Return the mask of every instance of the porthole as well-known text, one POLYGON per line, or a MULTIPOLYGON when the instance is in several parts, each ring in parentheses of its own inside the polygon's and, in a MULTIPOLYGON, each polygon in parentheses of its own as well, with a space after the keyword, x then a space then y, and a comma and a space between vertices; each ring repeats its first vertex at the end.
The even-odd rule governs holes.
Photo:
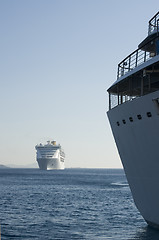
POLYGON ((117 126, 120 126, 120 123, 118 122, 116 122, 117 126))
POLYGON ((151 112, 147 112, 147 117, 152 117, 152 116, 151 112))
POLYGON ((125 119, 122 120, 123 124, 127 124, 126 123, 125 119))
POLYGON ((133 122, 133 118, 131 117, 129 117, 130 122, 133 122))
POLYGON ((139 115, 137 115, 137 117, 140 121, 142 118, 142 117, 139 113, 139 115))

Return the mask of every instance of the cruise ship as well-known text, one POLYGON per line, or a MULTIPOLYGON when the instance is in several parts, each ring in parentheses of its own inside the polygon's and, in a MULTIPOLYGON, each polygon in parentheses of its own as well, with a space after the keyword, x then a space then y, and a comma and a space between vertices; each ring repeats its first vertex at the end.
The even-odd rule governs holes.
POLYGON ((47 144, 44 144, 44 145, 40 143, 40 144, 35 146, 36 152, 37 150, 36 155, 37 153, 36 159, 38 163, 40 169, 43 170, 61 169, 64 169, 65 155, 65 154, 62 148, 61 149, 61 145, 56 143, 56 141, 47 141, 47 144))
POLYGON ((147 223, 151 226, 159 228, 159 12, 150 19, 148 26, 148 35, 138 46, 138 48, 118 64, 117 79, 108 90, 109 96, 109 109, 107 113, 111 127, 118 150, 125 172, 132 194, 135 203, 139 211, 147 223))

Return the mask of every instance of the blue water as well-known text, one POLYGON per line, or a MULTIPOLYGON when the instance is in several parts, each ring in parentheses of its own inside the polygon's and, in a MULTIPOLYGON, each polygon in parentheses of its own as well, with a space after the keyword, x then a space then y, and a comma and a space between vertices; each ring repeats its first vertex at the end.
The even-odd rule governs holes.
POLYGON ((138 240, 154 240, 159 239, 159 231, 154 230, 147 225, 135 207, 123 170, 99 169, 66 169, 63 171, 41 171, 38 169, 0 169, 0 219, 2 240, 16 239, 33 240, 76 239, 99 240, 107 239, 120 240, 120 239, 131 240, 135 239, 138 240))

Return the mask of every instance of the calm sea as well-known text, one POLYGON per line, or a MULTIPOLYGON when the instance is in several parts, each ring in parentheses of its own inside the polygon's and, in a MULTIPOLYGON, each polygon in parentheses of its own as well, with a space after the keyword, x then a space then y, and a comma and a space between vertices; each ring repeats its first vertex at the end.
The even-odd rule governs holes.
POLYGON ((115 169, 66 169, 62 171, 42 171, 38 169, 0 169, 0 214, 1 236, 1 240, 17 239, 32 240, 77 239, 98 240, 102 239, 125 240, 154 240, 159 239, 159 231, 149 228, 142 218, 134 205, 130 191, 123 170, 115 169))

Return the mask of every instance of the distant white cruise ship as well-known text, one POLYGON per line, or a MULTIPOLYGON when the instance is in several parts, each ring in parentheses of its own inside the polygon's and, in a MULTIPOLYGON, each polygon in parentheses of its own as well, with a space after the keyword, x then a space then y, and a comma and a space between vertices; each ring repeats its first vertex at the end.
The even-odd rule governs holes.
POLYGON ((64 151, 62 149, 60 144, 58 144, 57 146, 56 141, 47 141, 47 144, 44 145, 40 143, 40 144, 35 146, 35 148, 37 151, 37 155, 36 159, 38 163, 40 169, 43 170, 61 169, 64 169, 64 165, 65 157, 64 151))

